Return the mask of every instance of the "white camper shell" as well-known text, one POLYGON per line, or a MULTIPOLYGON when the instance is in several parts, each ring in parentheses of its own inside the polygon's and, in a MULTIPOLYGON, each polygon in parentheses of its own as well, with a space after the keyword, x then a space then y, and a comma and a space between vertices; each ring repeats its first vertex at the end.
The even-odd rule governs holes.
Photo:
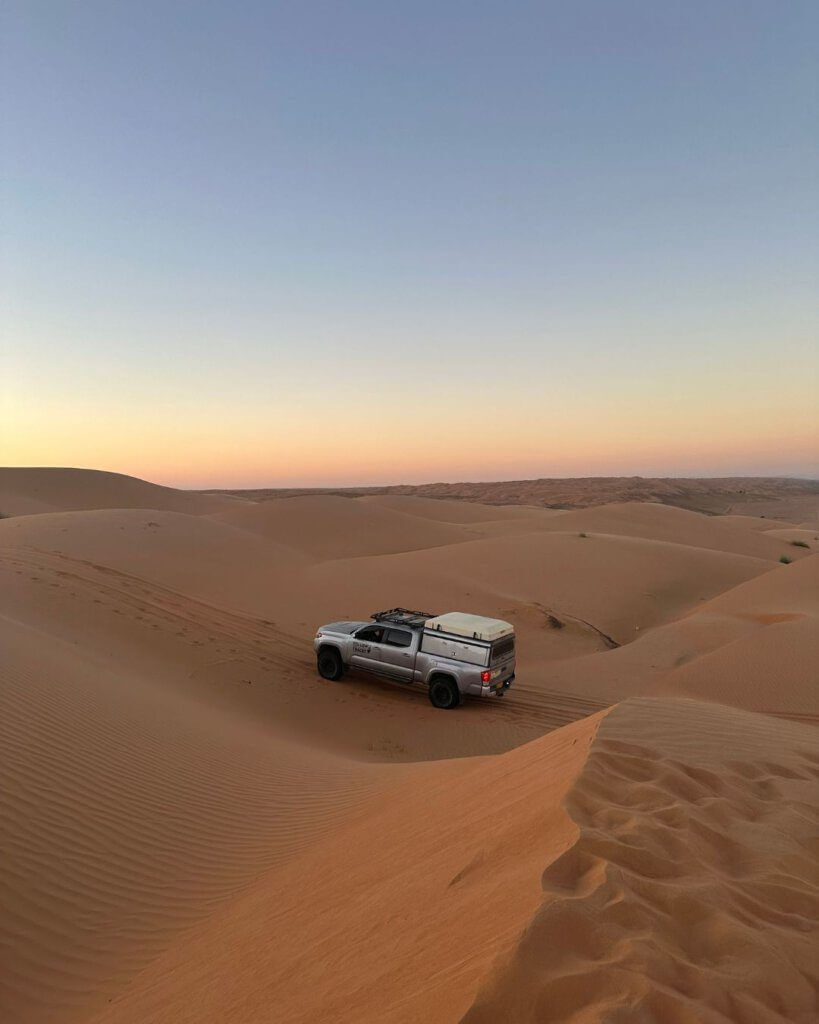
POLYGON ((506 621, 460 612, 452 612, 428 619, 424 624, 421 650, 428 654, 483 667, 492 665, 513 655, 514 649, 514 627, 506 621))
POLYGON ((462 612, 451 612, 427 620, 424 625, 426 631, 436 631, 467 638, 485 641, 491 643, 503 637, 514 634, 514 627, 506 621, 462 612))

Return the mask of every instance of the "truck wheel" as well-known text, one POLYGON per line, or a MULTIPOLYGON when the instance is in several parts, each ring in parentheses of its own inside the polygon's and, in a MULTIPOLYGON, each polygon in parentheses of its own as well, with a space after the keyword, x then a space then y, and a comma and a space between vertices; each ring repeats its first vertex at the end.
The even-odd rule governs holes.
POLYGON ((338 652, 332 649, 322 649, 317 656, 317 666, 319 674, 324 678, 329 680, 336 681, 340 679, 343 673, 343 666, 338 652))
POLYGON ((455 709, 460 703, 460 693, 454 681, 446 677, 440 676, 433 678, 429 685, 429 699, 433 706, 440 709, 455 709))

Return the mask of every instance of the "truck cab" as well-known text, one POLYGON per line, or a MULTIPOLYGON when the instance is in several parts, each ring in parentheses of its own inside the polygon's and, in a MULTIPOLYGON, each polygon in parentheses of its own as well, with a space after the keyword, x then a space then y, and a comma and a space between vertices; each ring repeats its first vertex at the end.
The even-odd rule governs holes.
POLYGON ((420 635, 419 631, 406 627, 375 622, 357 630, 353 636, 350 660, 351 666, 409 683, 414 681, 416 656, 418 652, 420 635))

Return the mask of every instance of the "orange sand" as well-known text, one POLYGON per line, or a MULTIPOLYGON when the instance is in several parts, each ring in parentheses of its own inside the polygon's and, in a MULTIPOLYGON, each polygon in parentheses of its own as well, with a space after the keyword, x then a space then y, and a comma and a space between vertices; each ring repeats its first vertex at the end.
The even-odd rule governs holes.
POLYGON ((808 1022, 816 1019, 818 733, 819 561, 810 528, 734 515, 714 517, 663 505, 630 502, 565 512, 389 494, 350 498, 316 495, 261 502, 185 493, 112 474, 65 470, 0 471, 0 568, 0 832, 3 836, 0 1019, 24 1024, 98 1022, 497 1022, 808 1022), (503 703, 470 702, 453 714, 433 710, 423 694, 349 677, 335 685, 316 677, 310 643, 316 623, 396 603, 497 613, 515 622, 519 638, 519 680, 503 703))

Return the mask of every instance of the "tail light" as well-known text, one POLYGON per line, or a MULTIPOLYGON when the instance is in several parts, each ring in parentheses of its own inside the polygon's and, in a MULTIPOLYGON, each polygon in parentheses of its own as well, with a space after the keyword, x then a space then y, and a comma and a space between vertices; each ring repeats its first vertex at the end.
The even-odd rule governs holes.
POLYGON ((481 672, 481 681, 484 683, 488 683, 491 679, 491 671, 487 670, 481 672))

